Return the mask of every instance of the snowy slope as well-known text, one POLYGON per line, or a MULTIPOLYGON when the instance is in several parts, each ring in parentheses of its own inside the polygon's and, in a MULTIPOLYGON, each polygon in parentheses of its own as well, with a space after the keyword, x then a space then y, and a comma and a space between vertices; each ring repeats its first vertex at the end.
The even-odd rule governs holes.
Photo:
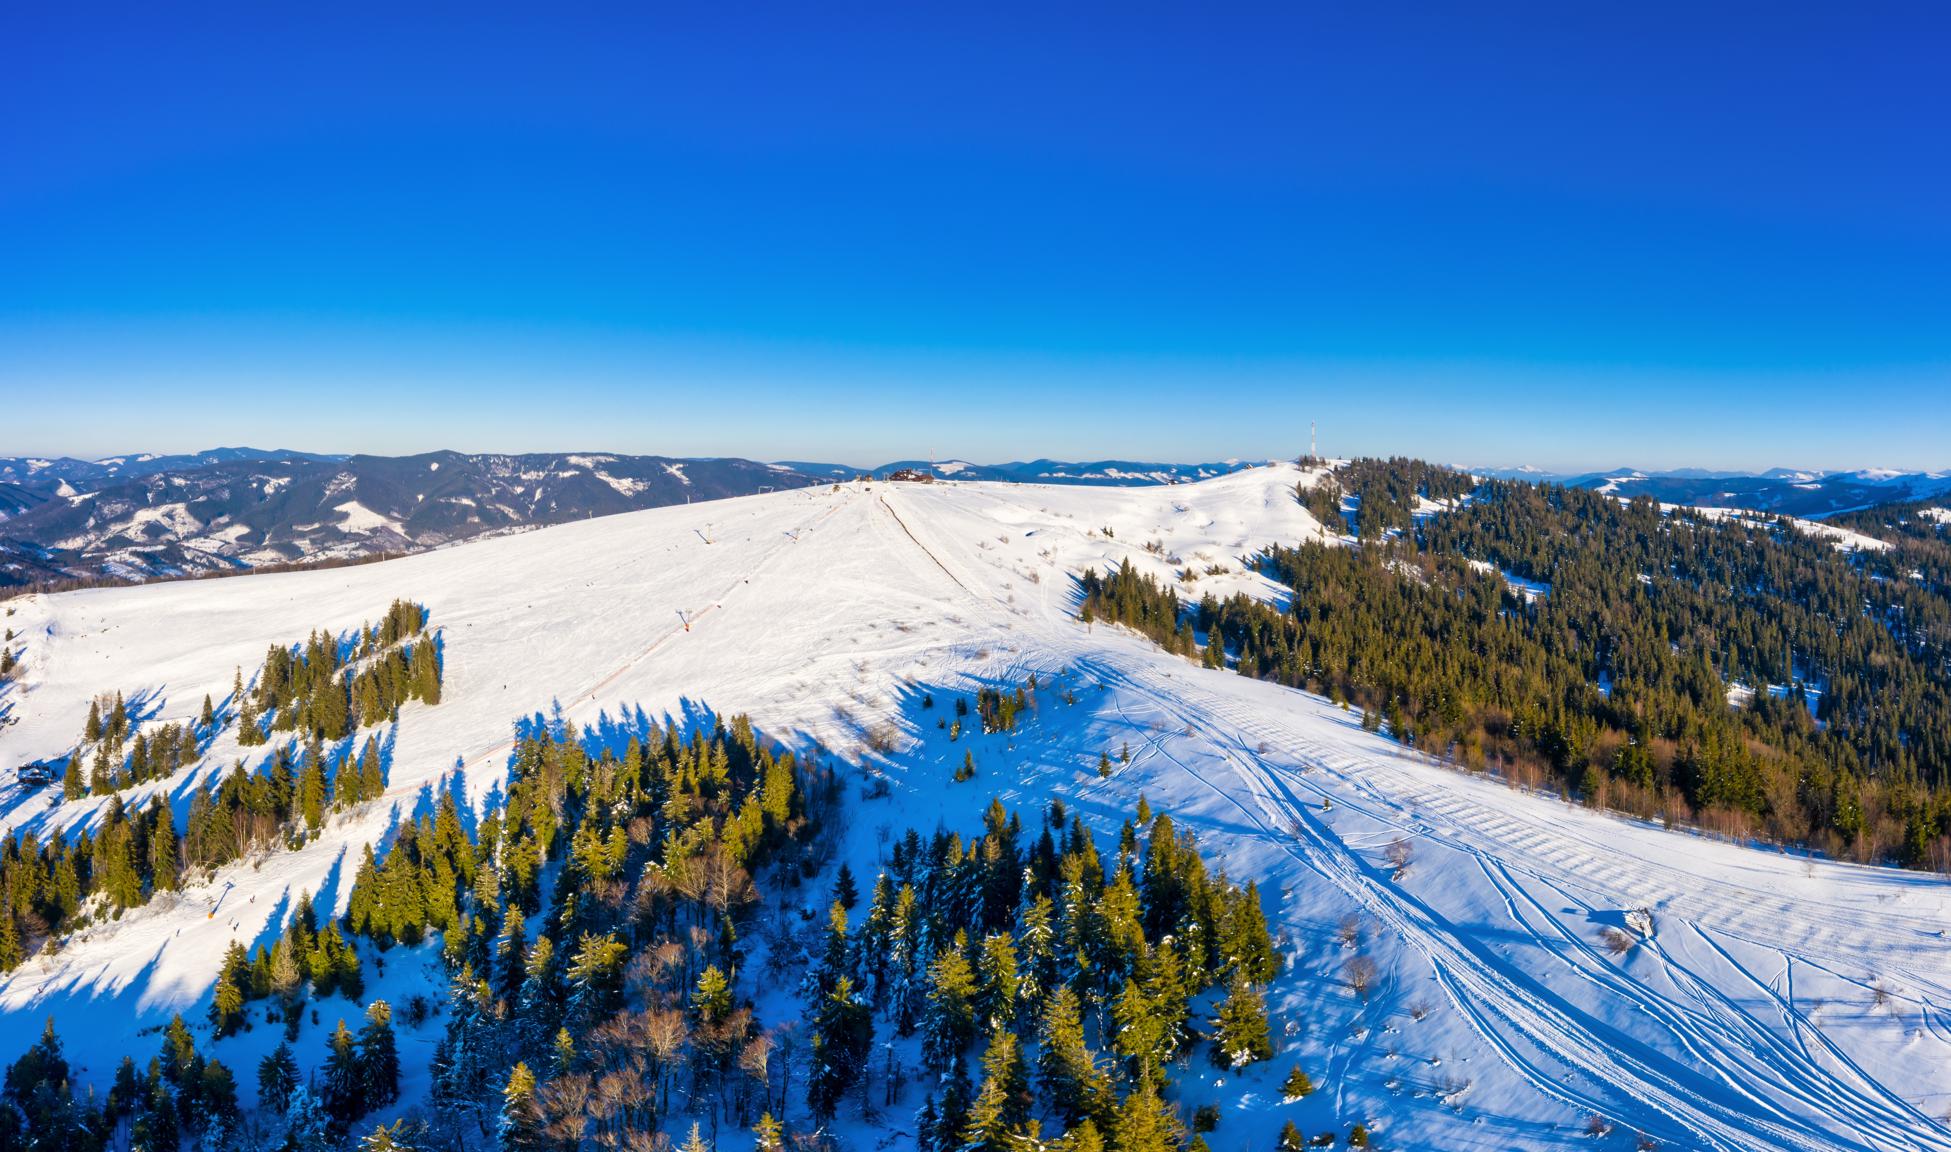
MULTIPOLYGON (((90 1079, 105 1080, 121 1052, 155 1048, 141 1030, 203 1005, 227 941, 261 939, 300 888, 343 902, 356 856, 457 766, 473 799, 494 789, 517 717, 560 707, 584 725, 633 712, 746 711, 767 735, 874 765, 893 780, 891 799, 851 801, 854 868, 871 876, 878 826, 972 825, 991 794, 1026 809, 1059 795, 1109 831, 1143 794, 1194 831, 1236 878, 1258 880, 1291 961, 1270 995, 1284 1049, 1268 1066, 1222 1078, 1202 1063, 1175 1071, 1185 1102, 1219 1101, 1227 1114, 1213 1147, 1265 1147, 1284 1118, 1311 1132, 1368 1119, 1386 1148, 1632 1148, 1636 1128, 1674 1149, 1951 1149, 1951 954, 1944 883, 1923 875, 1809 861, 1622 821, 1447 770, 1362 731, 1355 718, 1315 698, 1168 657, 1121 629, 1077 623, 1072 576, 1125 559, 1158 574, 1224 564, 1186 592, 1282 594, 1239 562, 1247 552, 1321 532, 1292 495, 1299 469, 1272 465, 1172 488, 879 483, 787 492, 607 517, 363 567, 79 593, 9 602, 28 654, 0 739, 0 772, 71 747, 93 693, 117 689, 152 702, 158 720, 186 717, 260 662, 266 645, 375 618, 396 595, 425 602, 446 646, 444 703, 402 711, 386 801, 338 820, 317 845, 238 866, 26 965, 0 985, 0 1035, 9 1060, 51 1012, 90 1079), (973 740, 981 774, 972 785, 947 783, 969 740, 948 746, 916 700, 1034 671, 1047 685, 1025 730, 973 740), (1382 976, 1366 1005, 1347 990, 1338 926, 1352 914, 1382 976), (1652 937, 1614 957, 1598 935, 1650 909, 1652 937), (1294 1105, 1279 1102, 1278 1079, 1298 1061, 1322 1090, 1294 1105), (892 755, 868 753, 864 737, 891 722, 902 734, 892 755), (1398 880, 1384 855, 1398 836, 1413 842, 1414 860, 1398 880), (1100 780, 1096 757, 1127 744, 1132 763, 1100 780), (1618 1126, 1602 1140, 1583 1134, 1594 1111, 1618 1126)), ((6 786, 0 822, 18 829, 90 819, 94 802, 61 807, 6 786)), ((397 998, 428 972, 396 949, 375 988, 397 998)), ((241 1068, 276 1039, 262 1028, 214 1049, 241 1068)), ((403 1037, 408 1060, 424 1059, 437 1026, 403 1037)), ((202 769, 229 764, 238 752, 226 734, 202 769)), ((165 786, 186 807, 184 776, 165 786)), ((309 1025, 300 1055, 322 1048, 309 1025)))

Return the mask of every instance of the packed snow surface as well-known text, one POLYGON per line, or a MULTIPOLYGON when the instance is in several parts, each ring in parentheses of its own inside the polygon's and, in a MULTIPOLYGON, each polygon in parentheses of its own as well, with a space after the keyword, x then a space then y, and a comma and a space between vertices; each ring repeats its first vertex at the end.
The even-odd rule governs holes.
MULTIPOLYGON (((200 1024, 225 945, 269 939, 301 889, 342 907, 360 851, 453 778, 479 803, 502 778, 514 719, 559 707, 573 724, 746 711, 769 737, 886 771, 892 796, 849 800, 853 867, 872 875, 879 826, 974 829, 991 794, 1029 813, 1058 796, 1110 833, 1143 795, 1198 835, 1235 878, 1257 880, 1289 962, 1269 994, 1281 1053, 1244 1073, 1217 1073, 1200 1060, 1173 1072, 1182 1101, 1222 1106, 1215 1148, 1268 1147, 1285 1118, 1310 1133, 1366 1120, 1383 1147, 1458 1150, 1633 1147, 1637 1129, 1671 1149, 1951 1149, 1951 962, 1945 882, 1935 876, 1817 861, 1609 817, 1448 769, 1361 730, 1358 718, 1315 697, 1177 660, 1122 629, 1077 621, 1075 574, 1127 560, 1159 575, 1223 565, 1184 592, 1283 594, 1242 560, 1260 547, 1321 536, 1293 493, 1300 469, 1275 465, 1172 488, 850 484, 610 516, 359 567, 39 596, 8 602, 26 650, 23 676, 0 702, 0 826, 48 831, 96 819, 100 801, 50 807, 60 790, 21 791, 8 770, 71 748, 93 694, 120 689, 149 723, 186 718, 260 665, 267 645, 375 619, 395 596, 421 600, 443 639, 444 703, 401 711, 385 801, 337 818, 312 846, 223 869, 215 878, 87 931, 0 982, 0 1034, 10 1060, 51 1013, 86 1080, 105 1086, 121 1053, 152 1054, 155 1027, 176 1010, 200 1024), (1015 733, 948 743, 917 701, 1023 679, 1039 673, 1035 715, 1015 733), (1382 975, 1366 1003, 1348 991, 1339 928, 1349 916, 1382 975), (1283 1103, 1279 1081, 1298 1062, 1322 1090, 1283 1103), (974 783, 948 782, 966 747, 981 768, 974 783), (1124 747, 1131 763, 1100 779, 1098 754, 1124 747), (865 746, 889 724, 900 734, 886 756, 865 746), (1413 849, 1400 875, 1387 857, 1398 838, 1413 849), (1585 1135, 1594 1113, 1611 1123, 1609 1136, 1585 1135)), ((392 950, 372 991, 394 998, 438 986, 430 951, 392 950)), ((279 1030, 262 1026, 212 1046, 245 1080, 279 1030)), ((204 763, 155 788, 186 810, 188 787, 241 755, 227 731, 204 763)), ((402 1034, 409 1099, 423 1087, 439 1020, 402 1034)), ((337 1014, 356 1020, 356 1006, 325 1000, 297 1047, 311 1067, 337 1014)))

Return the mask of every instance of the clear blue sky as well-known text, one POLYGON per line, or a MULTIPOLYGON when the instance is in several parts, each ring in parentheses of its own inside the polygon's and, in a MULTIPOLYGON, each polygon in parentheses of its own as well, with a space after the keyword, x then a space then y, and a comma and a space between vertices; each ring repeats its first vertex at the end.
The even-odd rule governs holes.
POLYGON ((1414 454, 1469 464, 1951 467, 1951 7, 1941 3, 1120 4, 725 4, 691 5, 7 4, 0 31, 0 452, 97 454, 243 443, 344 451, 593 449, 875 461, 909 455, 1197 458, 1293 454, 1318 418, 1327 451, 1414 454))

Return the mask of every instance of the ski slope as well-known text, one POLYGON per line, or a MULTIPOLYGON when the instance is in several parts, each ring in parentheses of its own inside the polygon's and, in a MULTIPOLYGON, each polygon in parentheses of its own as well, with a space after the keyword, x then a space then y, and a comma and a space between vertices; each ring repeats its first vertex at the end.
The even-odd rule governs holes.
MULTIPOLYGON (((261 663, 266 646, 375 619, 395 596, 424 602, 442 638, 446 675, 443 703, 401 711, 384 801, 336 818, 316 844, 223 869, 215 879, 91 929, 0 982, 0 1059, 12 1060, 51 1013, 86 1077, 104 1084, 124 1050, 146 1058, 171 1011, 201 1014, 226 944, 268 938, 301 889, 342 905, 360 849, 450 785, 483 803, 500 780, 517 718, 553 712, 592 728, 742 711, 770 737, 887 776, 887 799, 849 798, 854 870, 871 877, 882 827, 974 826, 992 794, 1028 812, 1058 797, 1110 832, 1143 795, 1193 831, 1236 879, 1257 881, 1290 963, 1269 994, 1281 1053, 1241 1075, 1194 1064, 1174 1071, 1182 1101, 1222 1105, 1213 1149, 1267 1147, 1286 1118, 1309 1133, 1366 1121, 1382 1147, 1443 1149, 1632 1148, 1640 1131, 1669 1149, 1951 1150, 1951 911, 1941 879, 1748 848, 1611 817, 1450 770, 1360 730, 1358 718, 1308 695, 1189 664, 1120 629, 1076 620, 1074 575, 1127 560, 1159 575, 1224 565, 1182 594, 1284 594, 1241 562, 1257 548, 1323 534, 1292 494, 1302 470, 1277 464, 1172 488, 857 483, 611 516, 361 567, 40 596, 8 603, 26 650, 23 674, 0 703, 0 826, 48 832, 97 819, 99 800, 51 807, 59 789, 20 791, 10 769, 71 748, 94 693, 122 690, 150 723, 187 718, 261 663), (1033 717, 1014 734, 947 740, 920 701, 1034 673, 1041 682, 1033 717), (1302 1102, 1282 1103, 1277 1084, 1297 1062, 1320 1089, 1302 1102), (1640 908, 1651 912, 1651 933, 1617 956, 1599 934, 1633 930, 1640 908), (1359 952, 1378 972, 1366 1001, 1349 990, 1346 965, 1359 952), (980 775, 957 786, 949 774, 972 747, 980 775), (1131 761, 1100 779, 1098 755, 1126 748, 1131 761), (1387 855, 1398 838, 1413 851, 1399 876, 1387 855)), ((439 979, 426 957, 394 949, 371 991, 397 999, 439 979)), ((227 732, 202 764, 158 785, 184 813, 190 786, 241 757, 227 732)), ((265 1027, 213 1048, 245 1071, 277 1038, 265 1027)), ((328 1000, 297 1046, 309 1067, 338 1008, 328 1000)), ((439 1022, 401 1036, 408 1067, 430 1053, 439 1022)))

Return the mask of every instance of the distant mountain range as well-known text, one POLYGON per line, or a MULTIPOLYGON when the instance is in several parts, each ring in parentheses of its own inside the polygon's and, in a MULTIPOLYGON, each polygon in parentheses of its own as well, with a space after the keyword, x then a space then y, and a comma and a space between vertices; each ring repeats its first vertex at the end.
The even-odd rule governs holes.
MULTIPOLYGON (((72 580, 130 580, 242 570, 270 565, 356 559, 378 553, 418 550, 487 534, 646 508, 912 470, 947 480, 1133 486, 1191 482, 1253 466, 1245 460, 1184 464, 1114 460, 1077 462, 1043 459, 984 465, 962 460, 898 460, 872 468, 813 461, 760 462, 734 458, 695 459, 598 453, 500 455, 439 452, 399 457, 222 448, 187 455, 127 455, 96 459, 0 457, 0 587, 72 580)), ((1520 468, 1475 470, 1478 474, 1567 484, 1626 497, 1645 495, 1663 502, 1740 508, 1812 518, 1951 493, 1951 473, 1772 471, 1756 474, 1686 469, 1654 473, 1628 468, 1573 475, 1520 468)))
POLYGON ((882 478, 898 470, 928 471, 943 479, 1011 482, 1132 486, 1188 482, 1230 474, 1258 462, 1234 460, 1201 464, 1181 464, 1111 460, 1072 462, 1045 459, 985 465, 954 459, 941 461, 899 460, 869 470, 834 464, 797 461, 780 462, 796 471, 823 477, 850 477, 866 475, 882 478))
POLYGON ((106 461, 0 459, 0 563, 0 585, 79 578, 141 579, 420 549, 494 532, 819 481, 784 467, 743 460, 700 460, 590 453, 507 455, 437 452, 405 457, 340 456, 225 449, 184 457, 127 457, 106 461))
POLYGON ((1629 467, 1577 474, 1560 474, 1522 467, 1502 469, 1471 469, 1479 475, 1535 481, 1548 481, 1625 497, 1648 496, 1660 502, 1708 507, 1733 507, 1813 519, 1885 504, 1932 498, 1951 491, 1951 472, 1909 472, 1875 469, 1839 472, 1778 468, 1759 473, 1683 469, 1651 472, 1629 467))
POLYGON ((426 548, 482 535, 651 507, 914 469, 948 479, 1127 485, 1170 483, 1222 475, 1251 465, 1236 461, 1198 465, 1105 461, 1074 463, 1045 460, 982 466, 961 461, 898 461, 871 469, 824 463, 679 458, 595 453, 499 455, 440 452, 400 457, 221 448, 188 455, 125 455, 90 461, 68 458, 0 457, 0 587, 79 579, 134 580, 238 570, 277 564, 337 560, 426 548))

